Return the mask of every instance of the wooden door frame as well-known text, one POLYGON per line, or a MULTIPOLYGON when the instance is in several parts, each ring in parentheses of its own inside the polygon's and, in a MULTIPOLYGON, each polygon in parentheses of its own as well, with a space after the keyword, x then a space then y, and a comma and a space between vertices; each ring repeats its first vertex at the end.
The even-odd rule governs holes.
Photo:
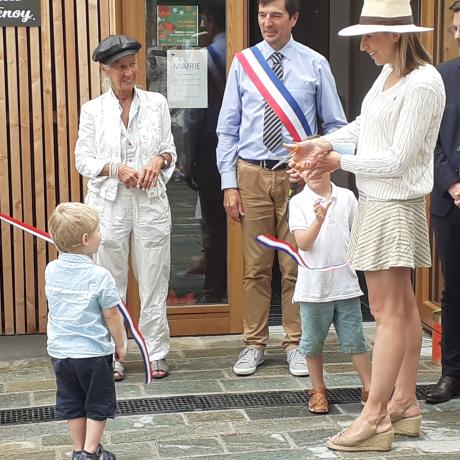
MULTIPOLYGON (((228 221, 228 305, 170 305, 167 309, 171 336, 192 335, 204 335, 238 333, 242 332, 243 326, 243 262, 241 229, 239 225, 228 221)), ((248 0, 227 0, 227 70, 230 67, 234 54, 247 46, 248 40, 248 0)), ((117 32, 126 34, 135 38, 145 45, 145 0, 116 0, 113 10, 117 32)), ((134 317, 138 317, 140 309, 137 284, 130 267, 127 300, 130 310, 134 317)), ((139 73, 138 82, 142 87, 146 88, 146 49, 144 45, 138 57, 139 73)))
MULTIPOLYGON (((421 25, 434 28, 434 32, 421 34, 423 43, 433 57, 433 61, 435 65, 458 56, 459 53, 457 45, 449 37, 447 33, 447 29, 450 25, 451 19, 451 12, 449 9, 451 2, 447 2, 442 0, 421 0, 421 25)), ((433 312, 440 310, 440 302, 443 284, 442 275, 433 232, 431 222, 431 217, 429 211, 429 196, 427 202, 427 208, 432 254, 432 267, 429 269, 418 269, 415 276, 416 288, 416 298, 419 309, 422 322, 425 328, 432 329, 433 319, 433 312)))

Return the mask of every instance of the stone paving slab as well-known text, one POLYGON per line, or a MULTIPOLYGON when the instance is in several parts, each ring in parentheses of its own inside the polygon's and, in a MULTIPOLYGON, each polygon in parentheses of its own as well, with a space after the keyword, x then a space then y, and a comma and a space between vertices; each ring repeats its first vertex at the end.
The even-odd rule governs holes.
POLYGON ((188 458, 192 456, 209 456, 216 457, 226 453, 223 444, 219 438, 200 438, 196 439, 189 439, 185 441, 182 439, 157 442, 159 458, 165 459, 188 458))
POLYGON ((106 430, 109 433, 113 433, 113 436, 117 436, 117 433, 130 430, 143 429, 148 429, 153 430, 186 427, 186 420, 183 414, 162 414, 158 415, 150 415, 134 416, 118 417, 108 422, 106 430))
POLYGON ((231 423, 236 433, 245 434, 256 433, 281 433, 286 434, 303 430, 323 430, 323 435, 327 432, 334 432, 337 427, 330 416, 320 417, 307 416, 302 418, 293 418, 283 419, 279 418, 275 419, 255 420, 247 422, 241 422, 231 423))
POLYGON ((267 377, 263 379, 257 378, 245 377, 237 379, 230 379, 221 381, 224 390, 229 393, 250 392, 258 392, 276 390, 280 391, 291 390, 301 390, 306 388, 305 384, 300 382, 298 378, 289 375, 284 377, 267 377))
POLYGON ((34 380, 28 379, 24 381, 9 383, 5 384, 5 393, 24 392, 29 392, 45 390, 56 390, 56 385, 54 377, 53 379, 41 380, 34 380))
POLYGON ((225 390, 219 380, 203 380, 199 381, 195 380, 187 381, 188 380, 178 381, 166 381, 168 380, 160 381, 159 380, 152 383, 152 384, 144 387, 145 394, 150 397, 171 396, 181 394, 193 395, 196 394, 202 394, 223 393, 225 390))
POLYGON ((30 406, 32 401, 32 393, 8 393, 0 394, 0 409, 10 409, 30 406))
POLYGON ((236 410, 211 411, 205 412, 196 412, 182 414, 187 424, 210 422, 226 421, 230 422, 247 421, 249 419, 244 410, 240 409, 236 410))
POLYGON ((26 460, 30 459, 37 460, 41 460, 56 459, 56 451, 48 449, 43 449, 37 450, 36 445, 30 442, 22 442, 20 443, 5 443, 1 445, 0 460, 12 459, 17 460, 26 460))
POLYGON ((244 433, 240 434, 226 435, 222 436, 222 439, 228 452, 233 453, 250 452, 252 451, 289 449, 290 445, 288 438, 283 434, 275 432, 276 433, 252 433, 248 434, 244 433))

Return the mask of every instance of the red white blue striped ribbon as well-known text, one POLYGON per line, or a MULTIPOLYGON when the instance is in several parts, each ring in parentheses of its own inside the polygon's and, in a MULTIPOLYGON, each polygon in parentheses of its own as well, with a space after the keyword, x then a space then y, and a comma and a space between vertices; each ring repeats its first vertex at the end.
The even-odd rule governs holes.
MULTIPOLYGON (((151 375, 151 365, 145 340, 132 318, 127 308, 124 304, 117 304, 118 308, 124 319, 141 353, 144 366, 145 378, 145 383, 151 383, 152 378, 151 375)), ((2 220, 17 228, 29 233, 54 245, 55 244, 49 233, 43 231, 0 212, 0 220, 2 220)))
POLYGON ((147 384, 151 383, 152 379, 152 372, 149 354, 144 338, 140 331, 134 322, 125 304, 122 303, 118 305, 119 310, 128 326, 130 331, 141 353, 142 358, 144 365, 145 383, 147 384))
POLYGON ((302 110, 294 98, 283 83, 276 76, 273 71, 267 63, 259 49, 255 46, 237 53, 236 57, 249 77, 265 100, 277 115, 292 137, 295 142, 299 142, 312 134, 309 124, 302 110))
POLYGON ((8 216, 0 212, 0 219, 20 229, 46 241, 49 243, 54 244, 54 242, 49 234, 34 227, 20 221, 14 218, 8 216))
POLYGON ((286 241, 280 240, 276 238, 271 235, 260 235, 256 237, 256 241, 265 246, 272 249, 281 251, 287 254, 300 266, 311 271, 324 272, 339 269, 346 266, 349 263, 347 262, 340 264, 323 267, 311 267, 306 263, 302 257, 294 247, 286 241))

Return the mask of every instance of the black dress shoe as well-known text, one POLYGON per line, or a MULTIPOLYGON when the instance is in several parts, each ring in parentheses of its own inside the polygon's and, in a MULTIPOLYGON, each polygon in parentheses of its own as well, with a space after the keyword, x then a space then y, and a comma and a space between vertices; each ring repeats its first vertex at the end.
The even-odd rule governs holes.
POLYGON ((448 401, 454 397, 460 395, 460 380, 453 377, 447 376, 442 376, 432 390, 427 393, 426 398, 426 402, 431 404, 435 404, 444 402, 448 401))

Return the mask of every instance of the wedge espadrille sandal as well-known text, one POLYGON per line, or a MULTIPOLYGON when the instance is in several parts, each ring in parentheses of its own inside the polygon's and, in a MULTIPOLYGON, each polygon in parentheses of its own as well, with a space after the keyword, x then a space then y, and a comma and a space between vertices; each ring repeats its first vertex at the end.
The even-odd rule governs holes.
POLYGON ((393 427, 395 434, 413 437, 416 437, 420 435, 420 431, 422 420, 422 415, 418 415, 416 416, 403 418, 397 421, 392 422, 393 427))
POLYGON ((350 436, 345 435, 345 430, 330 438, 327 442, 327 447, 333 450, 353 452, 368 451, 387 451, 391 450, 392 444, 394 438, 395 432, 392 426, 383 432, 377 433, 377 429, 382 419, 381 419, 358 435, 350 436))

